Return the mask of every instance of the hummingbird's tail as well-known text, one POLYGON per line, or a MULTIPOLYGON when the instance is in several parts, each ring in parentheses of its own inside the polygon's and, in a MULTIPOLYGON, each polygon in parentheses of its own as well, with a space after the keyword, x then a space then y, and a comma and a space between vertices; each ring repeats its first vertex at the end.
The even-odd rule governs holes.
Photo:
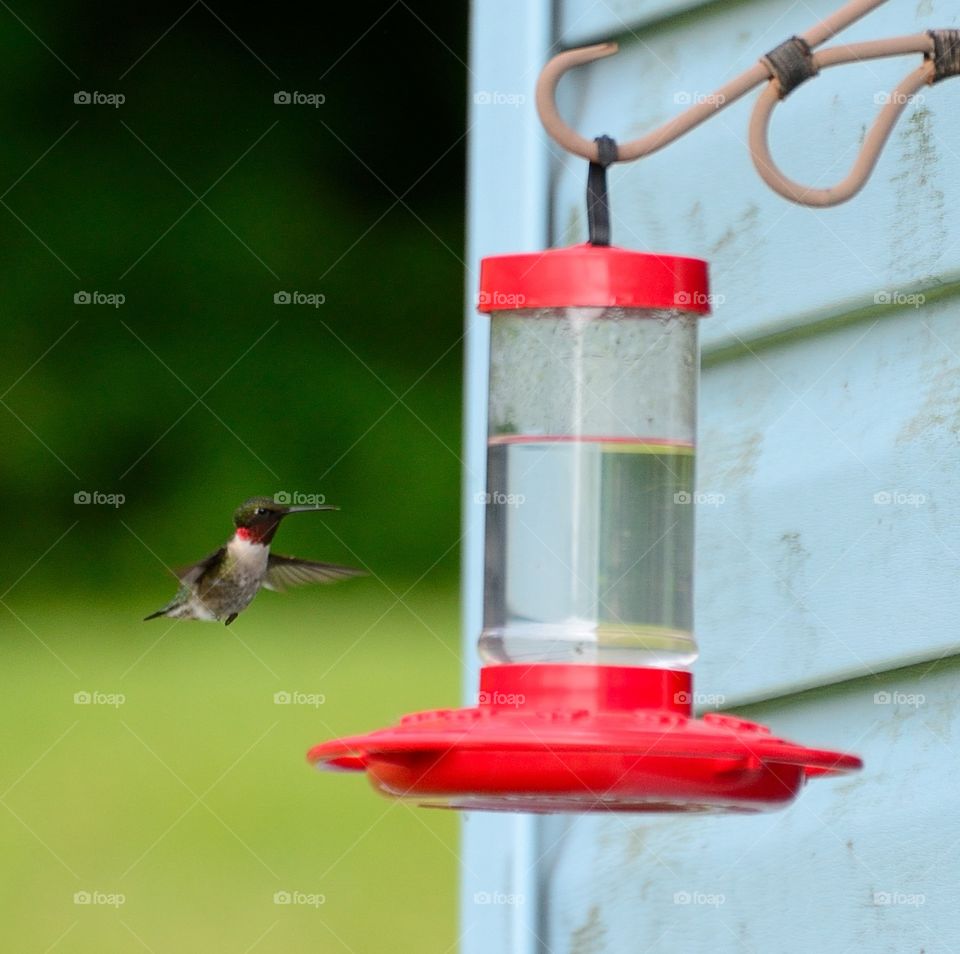
POLYGON ((220 618, 216 613, 198 600, 192 598, 189 589, 183 587, 175 598, 169 603, 160 609, 144 618, 145 621, 161 617, 167 617, 175 620, 184 619, 213 621, 220 618))

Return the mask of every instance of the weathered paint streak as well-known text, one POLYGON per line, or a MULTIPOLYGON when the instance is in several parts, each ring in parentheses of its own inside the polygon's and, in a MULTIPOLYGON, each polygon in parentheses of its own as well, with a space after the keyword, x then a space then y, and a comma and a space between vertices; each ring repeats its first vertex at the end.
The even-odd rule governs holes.
POLYGON ((587 912, 585 922, 573 931, 570 938, 569 954, 601 954, 605 949, 604 943, 606 932, 602 919, 600 906, 596 904, 591 906, 587 912))
POLYGON ((936 272, 945 253, 944 242, 949 241, 949 230, 946 218, 946 196, 941 184, 938 151, 938 135, 934 132, 935 118, 930 106, 923 105, 914 108, 898 126, 896 137, 898 156, 897 170, 890 178, 896 199, 896 217, 890 232, 890 274, 911 278, 930 275, 936 272))

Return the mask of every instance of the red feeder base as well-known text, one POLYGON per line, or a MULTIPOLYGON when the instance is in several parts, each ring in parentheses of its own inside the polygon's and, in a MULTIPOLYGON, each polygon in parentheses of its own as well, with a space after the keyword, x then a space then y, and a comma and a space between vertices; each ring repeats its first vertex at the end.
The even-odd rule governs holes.
POLYGON ((709 714, 698 720, 691 716, 692 680, 688 672, 627 667, 546 664, 493 666, 482 669, 478 707, 421 712, 404 717, 398 726, 323 743, 308 752, 308 760, 324 770, 365 771, 374 787, 385 795, 413 800, 424 806, 522 812, 661 811, 712 812, 758 812, 783 807, 794 799, 808 777, 856 772, 863 764, 856 756, 802 747, 772 736, 766 727, 727 715, 709 714))

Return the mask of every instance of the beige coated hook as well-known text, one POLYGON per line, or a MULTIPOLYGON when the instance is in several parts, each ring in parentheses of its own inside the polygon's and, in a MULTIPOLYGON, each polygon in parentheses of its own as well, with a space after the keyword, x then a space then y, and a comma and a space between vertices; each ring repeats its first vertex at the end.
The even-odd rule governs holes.
MULTIPOLYGON (((934 67, 929 59, 935 48, 929 33, 833 47, 811 54, 815 71, 844 63, 921 52, 928 61, 908 75, 888 97, 846 179, 829 188, 806 187, 786 177, 773 162, 768 143, 768 128, 772 112, 784 96, 770 64, 765 58, 687 110, 640 138, 617 144, 616 162, 628 162, 656 152, 759 86, 768 83, 750 116, 749 146, 753 162, 763 180, 780 195, 799 204, 826 207, 848 200, 863 187, 875 166, 883 146, 902 111, 919 88, 934 81, 934 67)), ((595 163, 599 158, 597 144, 576 132, 562 119, 556 105, 556 92, 559 81, 568 70, 615 54, 619 46, 611 42, 569 50, 552 58, 543 69, 536 84, 536 108, 547 133, 565 150, 595 163)), ((886 0, 853 0, 798 37, 811 50, 886 0)))
MULTIPOLYGON (((571 69, 616 54, 619 45, 612 42, 569 50, 553 57, 542 70, 537 82, 535 98, 539 116, 548 134, 567 151, 591 161, 598 161, 597 145, 572 129, 561 117, 556 105, 556 88, 563 75, 571 69)), ((751 69, 724 86, 714 94, 645 136, 625 143, 618 143, 617 162, 632 161, 653 153, 704 121, 720 109, 744 95, 770 75, 766 68, 758 64, 751 69)))

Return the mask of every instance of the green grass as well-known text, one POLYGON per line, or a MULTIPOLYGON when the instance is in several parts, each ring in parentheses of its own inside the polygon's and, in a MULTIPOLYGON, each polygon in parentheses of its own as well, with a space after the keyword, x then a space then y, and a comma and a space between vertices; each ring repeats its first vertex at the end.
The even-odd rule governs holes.
POLYGON ((3 950, 57 954, 114 951, 185 952, 445 952, 453 949, 456 935, 456 817, 451 813, 428 811, 383 799, 359 776, 317 773, 305 764, 305 750, 324 739, 386 725, 407 711, 456 704, 459 673, 456 595, 451 589, 416 588, 401 605, 374 579, 328 589, 263 595, 231 626, 139 620, 153 605, 116 604, 95 593, 87 604, 8 600, 4 630, 5 671, 0 724, 0 832, 3 950), (275 691, 323 694, 321 706, 274 704, 275 691), (123 693, 123 705, 74 703, 75 692, 123 693), (125 895, 121 906, 75 904, 75 892, 125 895), (321 904, 279 905, 273 902, 275 891, 324 896, 321 904))

